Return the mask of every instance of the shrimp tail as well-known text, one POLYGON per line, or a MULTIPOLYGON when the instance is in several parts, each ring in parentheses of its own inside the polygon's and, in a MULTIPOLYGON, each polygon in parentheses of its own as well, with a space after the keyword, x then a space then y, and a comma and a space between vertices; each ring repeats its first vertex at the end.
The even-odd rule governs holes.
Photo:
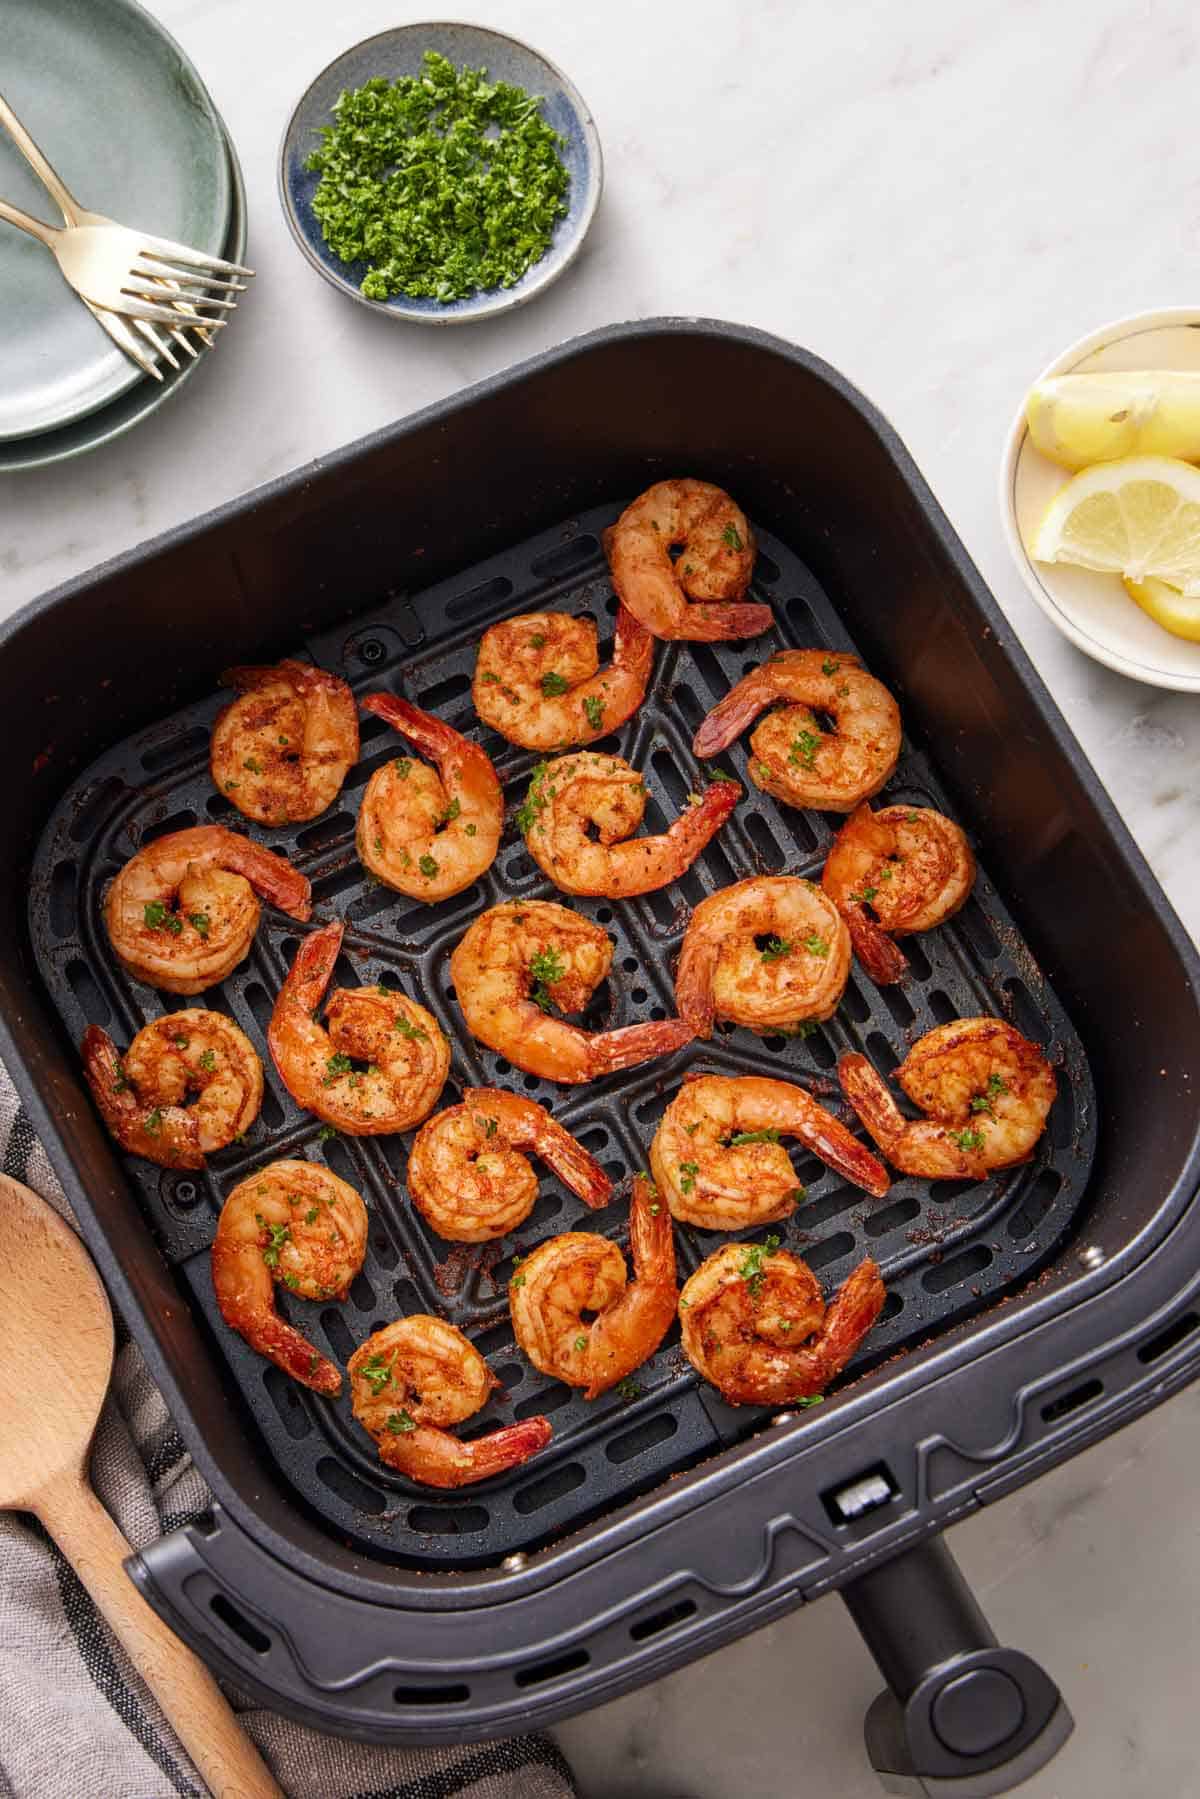
POLYGON ((631 675, 643 689, 648 683, 653 667, 655 637, 627 606, 621 602, 616 619, 612 660, 614 668, 619 668, 631 675))
POLYGON ((602 1312, 593 1323, 588 1340, 588 1383, 583 1397, 590 1401, 600 1396, 655 1353, 676 1315, 678 1295, 673 1227, 669 1208, 646 1175, 635 1176, 630 1209, 630 1254, 635 1279, 613 1309, 602 1312))
POLYGON ((436 716, 389 692, 376 692, 363 697, 359 703, 362 709, 382 719, 434 760, 455 749, 460 749, 468 740, 436 716))
POLYGON ((872 980, 879 986, 898 984, 909 970, 907 959, 894 940, 873 920, 866 915, 861 906, 853 905, 846 908, 843 912, 856 956, 872 980))
POLYGON ((820 1159, 848 1180, 877 1198, 883 1197, 889 1190, 890 1178, 884 1164, 832 1115, 819 1108, 824 1117, 803 1133, 803 1140, 820 1159))
POLYGON ((689 605, 683 626, 678 631, 663 634, 683 638, 689 641, 714 642, 740 640, 760 635, 772 628, 775 619, 772 610, 768 605, 749 602, 703 602, 689 605))
POLYGON ((838 1078, 845 1096, 862 1123, 885 1153, 903 1134, 906 1122, 893 1097, 877 1072, 865 1056, 858 1052, 849 1052, 840 1058, 837 1065, 838 1078))
POLYGON ((689 864, 699 855, 728 819, 745 790, 734 780, 714 780, 696 805, 692 805, 670 826, 666 835, 673 844, 678 844, 681 857, 689 864))
POLYGON ((540 1156, 565 1185, 591 1209, 601 1209, 610 1202, 612 1195, 612 1181, 594 1157, 568 1132, 550 1119, 551 1129, 541 1132, 537 1146, 540 1156))
POLYGON ((308 879, 290 864, 283 856, 236 832, 226 830, 220 865, 243 876, 258 894, 299 921, 307 921, 311 915, 311 885, 308 879))
POLYGON ((682 1018, 648 1021, 614 1030, 585 1037, 588 1071, 577 1078, 592 1079, 674 1052, 693 1040, 697 1031, 682 1018))
POLYGON ((126 1150, 169 1168, 204 1169, 207 1158, 200 1146, 197 1120, 185 1106, 162 1106, 148 1113, 128 1084, 115 1043, 101 1027, 93 1025, 86 1030, 80 1047, 84 1071, 93 1099, 114 1139, 126 1150))
POLYGON ((680 1015, 689 1025, 694 1035, 704 1039, 711 1037, 715 1016, 715 998, 713 984, 719 953, 719 943, 706 937, 698 936, 689 941, 686 937, 678 966, 676 981, 676 999, 680 1015))
POLYGON ((884 1304, 886 1292, 877 1263, 868 1257, 848 1276, 826 1312, 818 1345, 818 1353, 822 1355, 828 1368, 827 1380, 841 1370, 877 1320, 884 1304))
POLYGON ((465 1443, 448 1432, 425 1424, 378 1441, 380 1457, 387 1464, 424 1485, 447 1490, 478 1482, 520 1465, 542 1449, 552 1438, 552 1426, 547 1418, 539 1414, 465 1443))
POLYGON ((339 1396, 342 1389, 342 1374, 335 1364, 322 1355, 302 1334, 275 1313, 270 1313, 251 1326, 236 1326, 253 1349, 276 1365, 285 1373, 315 1392, 331 1398, 339 1396))
POLYGON ((344 924, 336 919, 307 936, 300 945, 277 1002, 286 1001, 294 1003, 311 1014, 320 1006, 332 977, 344 935, 344 924))
POLYGON ((748 728, 775 696, 773 684, 763 678, 768 664, 738 682, 707 714, 694 736, 692 748, 697 758, 708 759, 724 750, 748 728))

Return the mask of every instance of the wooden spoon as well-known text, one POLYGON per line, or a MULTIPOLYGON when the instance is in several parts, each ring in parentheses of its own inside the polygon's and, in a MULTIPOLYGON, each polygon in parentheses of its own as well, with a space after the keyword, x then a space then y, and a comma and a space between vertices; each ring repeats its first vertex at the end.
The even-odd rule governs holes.
POLYGON ((0 1344, 0 1508, 33 1512, 58 1544, 154 1696, 215 1799, 285 1799, 203 1663, 177 1639, 143 1599, 121 1565, 131 1549, 89 1485, 88 1464, 92 1438, 111 1375, 114 1349, 112 1315, 105 1290, 82 1242, 44 1200, 10 1178, 0 1174, 0 1344))

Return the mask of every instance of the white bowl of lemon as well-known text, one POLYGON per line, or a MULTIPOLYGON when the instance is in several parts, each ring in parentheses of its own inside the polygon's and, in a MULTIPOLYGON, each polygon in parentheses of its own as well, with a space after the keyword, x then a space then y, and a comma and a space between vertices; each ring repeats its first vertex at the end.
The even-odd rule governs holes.
POLYGON ((1001 512, 1011 550, 1034 600, 1068 638, 1089 656, 1135 679, 1172 690, 1200 692, 1200 307, 1151 312, 1109 324, 1073 345, 1045 369, 1026 396, 1008 436, 1001 473, 1001 512))

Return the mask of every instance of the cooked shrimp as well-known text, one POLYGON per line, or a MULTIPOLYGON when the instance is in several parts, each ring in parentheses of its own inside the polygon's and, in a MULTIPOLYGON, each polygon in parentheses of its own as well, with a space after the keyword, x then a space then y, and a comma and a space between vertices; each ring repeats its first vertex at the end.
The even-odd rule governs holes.
POLYGON ((1056 1075, 1040 1049, 1005 1021, 987 1016, 961 1019, 936 1027, 915 1044, 894 1074, 903 1091, 927 1116, 915 1122, 903 1117, 883 1080, 862 1054, 842 1055, 837 1070, 845 1095, 885 1157, 901 1172, 931 1178, 975 1179, 1028 1160, 1043 1131, 1057 1092, 1056 1075))
POLYGON ((898 706, 885 687, 863 669, 855 655, 814 650, 781 651, 743 678, 710 711, 694 737, 694 754, 705 759, 727 748, 767 707, 786 702, 763 718, 751 737, 750 778, 760 789, 793 806, 846 812, 881 789, 895 768, 902 743, 898 706), (833 719, 834 729, 828 729, 817 714, 833 719))
POLYGON ((779 1405, 814 1397, 842 1370, 878 1317, 886 1295, 876 1262, 867 1258, 851 1273, 827 1309, 816 1277, 802 1260, 778 1246, 778 1238, 768 1237, 765 1244, 727 1244, 714 1253, 689 1278, 678 1301, 683 1347, 690 1362, 732 1404, 779 1405))
POLYGON ((797 1084, 768 1078, 698 1075, 687 1078, 661 1119, 649 1152, 651 1171, 675 1218, 705 1229, 730 1231, 786 1219, 805 1196, 780 1137, 794 1136, 843 1177, 880 1198, 889 1189, 889 1176, 880 1162, 839 1121, 797 1084))
POLYGON ((613 584, 620 600, 656 638, 713 641, 753 637, 771 628, 774 619, 769 606, 742 601, 753 571, 755 548, 754 534, 742 511, 722 489, 704 481, 689 478, 659 481, 638 497, 603 536, 613 584))
POLYGON ((503 828, 504 804, 500 784, 490 760, 482 748, 436 717, 389 693, 376 693, 361 701, 364 709, 380 717, 432 759, 437 769, 405 755, 391 760, 372 774, 363 796, 357 822, 356 840, 359 857, 368 870, 386 885, 409 896, 434 903, 462 891, 486 871, 495 858, 503 828))
POLYGON ((634 1180, 630 1214, 630 1252, 635 1277, 628 1283, 625 1260, 616 1244, 594 1233, 569 1232, 545 1242, 521 1260, 510 1282, 510 1310, 518 1344, 537 1368, 572 1386, 585 1387, 585 1398, 594 1399, 633 1372, 657 1350, 673 1319, 678 1295, 671 1214, 644 1175, 634 1180))
POLYGON ((117 960, 137 979, 165 991, 188 995, 200 993, 226 977, 248 954, 260 916, 258 893, 297 919, 306 920, 311 912, 310 883, 282 857, 223 825, 203 825, 168 834, 143 847, 120 870, 109 889, 104 906, 105 922, 117 960))
POLYGON ((112 1136, 122 1148, 168 1168, 204 1168, 207 1155, 221 1149, 245 1132, 257 1116, 262 1102, 263 1080, 260 1060, 245 1033, 221 1014, 191 1007, 154 1020, 135 1035, 123 1060, 109 1035, 95 1024, 86 1030, 81 1047, 85 1075, 96 1104, 112 1136))
POLYGON ((636 712, 644 697, 653 666, 654 638, 624 605, 617 613, 612 662, 606 670, 600 670, 597 629, 592 619, 558 612, 529 613, 491 625, 481 639, 473 684, 473 703, 480 718, 512 743, 539 751, 585 744, 618 729, 636 712))
POLYGON ((571 894, 626 898, 656 890, 674 881, 687 869, 728 818, 743 790, 734 780, 714 781, 661 836, 635 837, 645 811, 646 789, 643 777, 619 757, 590 752, 565 756, 537 767, 518 817, 533 859, 559 888, 571 894))
POLYGON ((213 727, 210 760, 213 783, 244 816, 267 825, 297 823, 317 817, 334 801, 359 753, 359 734, 354 696, 344 679, 313 665, 288 658, 274 666, 234 666, 220 675, 221 685, 238 689, 238 695, 218 716, 213 727))
POLYGON ((846 921, 856 954, 876 984, 890 984, 902 979, 908 963, 892 938, 932 929, 956 913, 969 897, 976 873, 974 856, 960 827, 935 809, 891 806, 873 813, 866 801, 856 808, 833 841, 822 876, 822 886, 846 921))
POLYGON ((463 1422, 479 1410, 500 1383, 470 1341, 455 1327, 431 1315, 413 1314, 377 1330, 355 1351, 348 1365, 354 1415, 375 1440, 384 1463, 416 1481, 438 1488, 454 1488, 477 1482, 519 1465, 543 1448, 553 1433, 547 1418, 535 1416, 462 1443, 446 1427, 463 1422))
POLYGON ((252 1347, 298 1381, 323 1394, 336 1397, 342 1386, 341 1371, 277 1314, 272 1282, 280 1281, 301 1298, 342 1300, 364 1262, 369 1218, 359 1192, 320 1164, 291 1159, 273 1162, 239 1183, 230 1193, 221 1212, 212 1249, 213 1287, 223 1317, 252 1347))
POLYGON ((700 1037, 710 1037, 715 1018, 723 1018, 768 1035, 803 1021, 828 1019, 839 1003, 847 981, 851 957, 849 933, 835 907, 819 887, 797 876, 759 876, 740 881, 708 897, 695 908, 683 941, 676 978, 676 995, 680 1013, 700 1037))
POLYGON ((450 957, 451 978, 468 1027, 479 1040, 523 1070, 563 1083, 581 1083, 674 1051, 692 1039, 696 1032, 679 1019, 652 1021, 592 1034, 555 1014, 581 1011, 609 971, 614 947, 606 932, 587 918, 551 901, 513 901, 491 908, 473 921, 450 957))
POLYGON ((464 1089, 463 1101, 428 1120, 417 1134, 408 1161, 407 1182, 415 1205, 438 1235, 455 1242, 483 1242, 506 1235, 528 1216, 538 1195, 538 1181, 525 1152, 533 1151, 592 1209, 607 1205, 613 1184, 596 1160, 536 1101, 495 1088, 464 1089))
POLYGON ((337 988, 328 1001, 324 1026, 317 1020, 340 950, 344 927, 336 921, 309 935, 302 943, 276 1001, 268 1032, 268 1046, 282 1079, 297 1103, 349 1135, 370 1135, 406 1131, 426 1118, 436 1105, 449 1070, 450 1046, 432 1014, 402 993, 382 987, 337 988))

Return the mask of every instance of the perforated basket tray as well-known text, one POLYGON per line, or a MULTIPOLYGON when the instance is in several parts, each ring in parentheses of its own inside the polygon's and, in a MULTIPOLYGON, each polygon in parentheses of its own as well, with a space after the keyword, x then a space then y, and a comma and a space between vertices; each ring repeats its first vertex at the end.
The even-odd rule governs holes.
MULTIPOLYGON (((835 1018, 802 1041, 721 1028, 712 1042, 576 1090, 517 1072, 469 1037, 449 986, 447 957, 473 915, 506 897, 555 897, 510 823, 493 869, 464 895, 430 908, 370 884, 353 851, 354 812, 365 781, 400 745, 380 720, 363 718, 363 754, 331 812, 306 826, 264 831, 244 823, 208 779, 210 723, 227 696, 216 693, 102 755, 61 799, 46 828, 33 868, 29 917, 39 969, 72 1039, 99 1022, 122 1043, 165 1007, 204 1003, 233 1017, 257 1044, 267 1074, 263 1113, 246 1138, 197 1175, 126 1162, 167 1258, 176 1266, 276 1464, 313 1513, 370 1553, 429 1570, 487 1564, 544 1542, 762 1426, 763 1412, 728 1408, 683 1360, 676 1328, 636 1379, 636 1396, 612 1393, 593 1403, 531 1369, 514 1345, 505 1293, 513 1257, 563 1229, 596 1229, 625 1243, 629 1174, 642 1165, 659 1116, 688 1068, 791 1077, 843 1114, 833 1069, 842 1050, 861 1048, 886 1074, 921 1033, 959 1014, 1000 1013, 1047 1049, 1061 1082, 1048 1130, 1031 1162, 979 1185, 899 1179, 875 1202, 808 1157, 796 1159, 809 1199, 778 1231, 832 1289, 867 1252, 879 1259, 889 1294, 883 1316, 844 1379, 928 1337, 1031 1276, 1060 1243, 1085 1190, 1096 1130, 1092 1081, 1080 1042, 981 867, 973 898, 949 926, 904 944, 912 972, 903 986, 877 989, 856 965, 835 1018), (265 1027, 302 927, 268 912, 248 962, 200 1001, 175 1001, 130 981, 111 956, 100 913, 107 882, 140 843, 201 820, 226 820, 284 850, 313 880, 316 921, 342 915, 348 927, 338 983, 395 983, 433 1009, 454 1047, 447 1105, 463 1084, 510 1086, 539 1098, 620 1182, 611 1207, 592 1215, 543 1169, 540 1201, 519 1231, 494 1246, 451 1246, 432 1234, 405 1197, 406 1138, 320 1140, 318 1122, 295 1106, 269 1063, 265 1027), (340 1364, 383 1322, 416 1309, 439 1312, 467 1331, 504 1383, 463 1436, 542 1411, 553 1419, 554 1440, 533 1463, 462 1494, 425 1492, 383 1468, 348 1404, 317 1399, 253 1353, 218 1317, 207 1256, 218 1210, 233 1184, 271 1159, 294 1154, 322 1160, 362 1191, 372 1217, 367 1259, 345 1305, 314 1305, 278 1290, 280 1308, 340 1364)), ((533 758, 479 726, 470 702, 470 678, 480 631, 498 617, 544 607, 593 615, 606 657, 615 605, 598 539, 622 496, 417 595, 395 597, 345 630, 299 638, 293 649, 345 675, 359 695, 381 686, 400 692, 480 741, 496 762, 510 807, 522 798, 533 758)), ((690 872, 669 889, 629 903, 574 901, 614 936, 613 969, 584 1020, 597 1029, 674 1012, 672 972, 690 907, 706 894, 750 873, 783 871, 817 878, 838 818, 784 808, 745 782, 745 743, 720 759, 747 787, 731 821, 690 872)), ((696 723, 742 672, 782 645, 854 647, 810 569, 763 531, 753 591, 775 609, 772 634, 745 646, 659 645, 648 701, 621 733, 601 742, 644 772, 649 791, 645 830, 662 830, 705 778, 689 751, 696 723)), ((881 800, 953 809, 922 746, 909 741, 881 800)), ((681 1278, 724 1238, 677 1226, 681 1278)))

